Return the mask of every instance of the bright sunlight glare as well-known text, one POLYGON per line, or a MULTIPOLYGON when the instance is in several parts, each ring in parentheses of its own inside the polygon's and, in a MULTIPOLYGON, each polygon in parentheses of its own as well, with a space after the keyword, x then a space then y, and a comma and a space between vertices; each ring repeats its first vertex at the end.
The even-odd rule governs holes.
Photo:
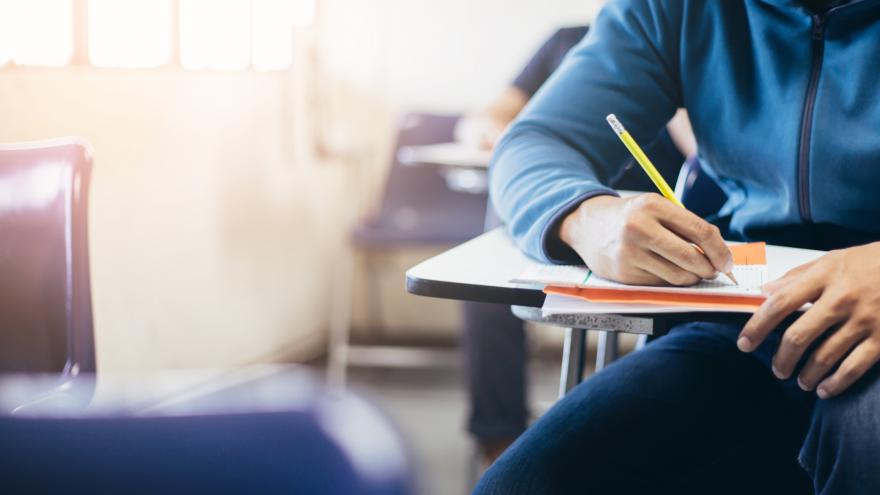
POLYGON ((278 70, 289 66, 292 58, 293 40, 292 20, 294 2, 288 0, 253 0, 252 7, 252 64, 256 70, 278 70))
MULTIPOLYGON (((316 12, 316 0, 154 0, 89 0, 87 4, 88 32, 88 57, 91 64, 100 67, 127 68, 150 68, 164 66, 171 62, 174 54, 175 5, 179 5, 179 56, 182 66, 187 69, 238 70, 250 67, 259 70, 281 70, 290 66, 293 56, 294 28, 313 24, 316 12)), ((64 66, 70 63, 74 50, 74 0, 0 0, 0 66, 13 62, 17 65, 44 66, 64 66)))
POLYGON ((168 63, 171 55, 172 0, 89 0, 89 56, 92 64, 105 67, 140 68, 157 67, 168 63))
POLYGON ((63 66, 70 62, 73 52, 73 0, 32 0, 17 2, 5 0, 0 2, 0 64, 12 61, 19 65, 48 66, 63 66))
POLYGON ((185 69, 212 69, 231 70, 247 68, 250 61, 250 2, 246 0, 180 0, 180 21, 181 63, 185 69))

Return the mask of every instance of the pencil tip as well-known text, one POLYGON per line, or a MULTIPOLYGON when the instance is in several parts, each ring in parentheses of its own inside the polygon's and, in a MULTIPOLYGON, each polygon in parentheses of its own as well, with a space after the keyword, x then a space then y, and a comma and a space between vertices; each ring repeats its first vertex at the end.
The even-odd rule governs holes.
POLYGON ((724 274, 736 285, 740 285, 739 284, 737 280, 734 276, 732 272, 728 272, 724 274))

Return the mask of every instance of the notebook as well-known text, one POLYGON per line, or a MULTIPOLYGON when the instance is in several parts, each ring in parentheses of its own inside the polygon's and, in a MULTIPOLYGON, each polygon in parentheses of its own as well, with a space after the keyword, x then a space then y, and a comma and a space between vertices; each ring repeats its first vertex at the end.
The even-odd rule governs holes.
POLYGON ((762 286, 769 281, 766 257, 766 245, 762 243, 730 245, 734 260, 733 274, 740 283, 735 284, 723 275, 687 287, 627 285, 602 278, 583 266, 545 265, 531 264, 511 282, 523 284, 542 285, 546 294, 574 297, 597 303, 620 305, 656 305, 686 307, 692 310, 753 311, 763 302, 762 286))

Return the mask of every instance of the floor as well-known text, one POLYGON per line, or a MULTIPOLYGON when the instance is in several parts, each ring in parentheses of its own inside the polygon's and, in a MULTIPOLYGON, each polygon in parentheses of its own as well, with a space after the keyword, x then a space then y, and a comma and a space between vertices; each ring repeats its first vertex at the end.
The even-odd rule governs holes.
MULTIPOLYGON (((464 429, 466 407, 461 369, 398 369, 352 368, 349 374, 352 388, 367 396, 387 412, 401 429, 412 450, 418 474, 419 495, 458 495, 469 493, 474 474, 473 446, 464 429)), ((536 411, 549 406, 556 397, 559 377, 559 363, 556 359, 532 358, 529 371, 531 403, 536 411)))

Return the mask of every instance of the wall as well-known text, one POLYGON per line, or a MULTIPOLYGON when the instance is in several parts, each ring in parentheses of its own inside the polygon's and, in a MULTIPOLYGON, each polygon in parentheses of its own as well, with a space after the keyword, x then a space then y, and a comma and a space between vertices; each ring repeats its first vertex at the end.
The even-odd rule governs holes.
POLYGON ((307 146, 295 135, 305 135, 293 109, 302 103, 290 91, 290 75, 246 72, 214 73, 165 69, 150 71, 105 70, 90 68, 42 69, 14 68, 0 71, 0 142, 19 141, 74 134, 85 137, 95 148, 90 221, 92 277, 99 366, 104 370, 147 369, 188 366, 214 366, 310 356, 321 350, 328 311, 328 273, 342 243, 344 214, 340 207, 346 184, 341 167, 308 161, 307 146))
POLYGON ((459 111, 479 107, 509 83, 543 40, 559 27, 582 24, 593 18, 602 4, 603 0, 441 0, 323 0, 320 12, 325 46, 323 62, 330 72, 350 81, 355 81, 364 89, 383 95, 396 109, 419 108, 446 111, 459 111))

